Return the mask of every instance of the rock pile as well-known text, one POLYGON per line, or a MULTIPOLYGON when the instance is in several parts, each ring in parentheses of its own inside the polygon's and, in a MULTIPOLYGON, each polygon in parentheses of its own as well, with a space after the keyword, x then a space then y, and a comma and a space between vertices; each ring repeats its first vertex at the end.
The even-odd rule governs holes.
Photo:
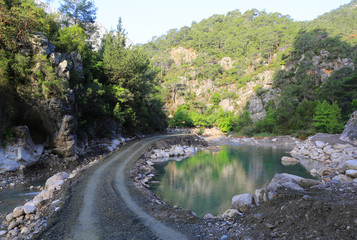
POLYGON ((65 172, 61 172, 56 174, 47 180, 45 185, 45 189, 43 190, 30 201, 26 202, 23 206, 19 206, 15 208, 12 212, 6 215, 6 220, 2 224, 2 228, 3 228, 0 232, 2 236, 5 236, 5 239, 13 239, 16 237, 19 239, 28 239, 28 237, 38 232, 41 228, 47 224, 46 217, 40 212, 44 211, 48 211, 51 209, 54 211, 58 210, 58 200, 51 202, 51 199, 56 191, 60 190, 63 183, 71 176, 65 172))
POLYGON ((150 155, 149 157, 151 161, 156 162, 168 161, 171 158, 175 160, 182 160, 183 158, 193 156, 199 149, 198 147, 173 145, 169 148, 165 149, 154 149, 149 153, 150 155))
MULTIPOLYGON (((311 167, 305 165, 309 170, 312 175, 316 175, 320 177, 324 177, 324 181, 329 181, 333 179, 342 182, 352 182, 354 174, 351 174, 351 171, 345 171, 348 170, 356 170, 352 168, 350 169, 344 169, 350 164, 345 164, 346 162, 357 161, 357 147, 352 145, 345 142, 339 141, 330 143, 326 141, 319 141, 315 139, 320 139, 325 136, 333 137, 334 136, 323 134, 317 134, 316 136, 310 137, 304 142, 297 145, 293 151, 291 151, 291 155, 299 160, 304 166, 308 159, 319 164, 310 163, 311 167)), ((339 136, 335 136, 336 139, 339 136)))
MULTIPOLYGON (((217 217, 229 221, 235 220, 236 216, 241 215, 249 210, 255 206, 259 205, 260 203, 265 202, 276 197, 283 191, 293 191, 297 192, 302 191, 307 188, 320 184, 320 182, 312 179, 307 179, 297 176, 289 174, 284 173, 282 174, 276 174, 269 184, 267 188, 256 189, 254 195, 248 193, 237 195, 232 198, 232 202, 230 208, 222 214, 217 217)), ((208 213, 206 217, 207 219, 210 215, 208 213)))

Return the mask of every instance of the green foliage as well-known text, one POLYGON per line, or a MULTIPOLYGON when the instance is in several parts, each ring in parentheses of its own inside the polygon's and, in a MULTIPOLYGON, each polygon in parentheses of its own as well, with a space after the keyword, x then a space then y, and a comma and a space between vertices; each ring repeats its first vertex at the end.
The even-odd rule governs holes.
POLYGON ((247 110, 245 110, 238 115, 238 116, 233 119, 233 129, 235 132, 239 132, 244 128, 249 126, 253 123, 249 113, 247 110))
POLYGON ((276 125, 276 120, 274 114, 275 112, 272 106, 270 106, 268 110, 264 119, 260 120, 256 123, 256 130, 259 132, 265 132, 272 133, 276 125))
POLYGON ((343 124, 341 122, 341 110, 337 104, 335 101, 335 103, 331 105, 325 100, 322 102, 319 101, 316 107, 314 118, 314 122, 313 124, 318 130, 319 131, 332 134, 335 133, 340 133, 343 128, 343 124))
POLYGON ((218 106, 221 100, 221 95, 217 92, 215 92, 211 97, 210 101, 216 106, 218 106))
POLYGON ((95 22, 97 9, 94 4, 93 1, 89 0, 63 0, 59 9, 59 10, 65 17, 63 22, 66 27, 78 25, 83 29, 90 32, 92 27, 90 24, 95 22))
POLYGON ((352 105, 354 110, 357 110, 357 99, 355 99, 353 100, 351 105, 352 105))
POLYGON ((155 128, 162 129, 166 123, 163 120, 157 119, 157 116, 165 117, 162 112, 157 106, 161 106, 160 100, 156 97, 156 88, 155 73, 151 71, 149 59, 143 51, 139 48, 126 46, 126 35, 121 23, 121 18, 119 21, 116 32, 112 32, 108 34, 105 41, 103 57, 103 69, 109 84, 112 85, 114 101, 113 116, 128 129, 145 131, 146 130, 155 128), (157 121, 153 122, 155 118, 157 121))
POLYGON ((0 48, 15 51, 17 47, 17 43, 23 41, 27 40, 31 33, 39 28, 40 22, 39 20, 43 10, 37 6, 33 0, 19 0, 5 1, 1 0, 0 3, 0 48))
POLYGON ((58 36, 59 46, 63 52, 68 52, 77 51, 82 54, 85 49, 86 45, 85 39, 86 41, 86 35, 84 31, 80 26, 76 25, 69 27, 65 27, 59 31, 59 38, 58 36))
POLYGON ((32 69, 32 73, 35 77, 39 87, 38 86, 37 93, 39 98, 43 97, 48 98, 55 96, 58 97, 63 98, 67 90, 68 86, 68 82, 63 79, 58 77, 49 61, 45 56, 41 54, 37 54, 33 59, 36 64, 36 67, 32 69))
POLYGON ((189 115, 188 110, 188 106, 186 105, 182 105, 178 107, 174 116, 170 121, 170 127, 194 127, 193 122, 189 115))

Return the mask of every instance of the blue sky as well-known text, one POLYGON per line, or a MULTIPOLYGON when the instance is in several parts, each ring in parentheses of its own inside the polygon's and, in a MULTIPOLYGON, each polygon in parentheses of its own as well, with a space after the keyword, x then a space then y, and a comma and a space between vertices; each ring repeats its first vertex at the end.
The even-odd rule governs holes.
MULTIPOLYGON (((193 20, 198 22, 215 14, 225 14, 230 11, 237 9, 244 13, 247 10, 254 8, 271 12, 279 12, 285 15, 290 15, 293 19, 302 21, 311 20, 342 5, 350 2, 350 0, 95 0, 95 4, 98 8, 97 15, 97 21, 101 22, 108 29, 115 29, 119 17, 122 17, 123 25, 127 32, 129 39, 135 43, 145 43, 153 38, 153 36, 159 36, 174 28, 178 29, 184 26, 190 26, 193 20)), ((53 0, 57 6, 60 0, 53 0)))

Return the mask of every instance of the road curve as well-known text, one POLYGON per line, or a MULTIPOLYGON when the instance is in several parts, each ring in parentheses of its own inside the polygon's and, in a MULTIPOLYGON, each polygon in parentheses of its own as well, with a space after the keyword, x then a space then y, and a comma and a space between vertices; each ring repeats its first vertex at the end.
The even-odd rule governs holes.
POLYGON ((168 136, 156 136, 128 144, 109 156, 104 162, 84 174, 83 178, 73 188, 71 196, 61 211, 57 219, 37 239, 77 239, 75 240, 107 239, 187 239, 184 235, 152 217, 139 206, 135 201, 136 195, 131 195, 128 187, 132 186, 132 181, 128 175, 128 171, 131 165, 138 160, 143 153, 152 143, 168 136))

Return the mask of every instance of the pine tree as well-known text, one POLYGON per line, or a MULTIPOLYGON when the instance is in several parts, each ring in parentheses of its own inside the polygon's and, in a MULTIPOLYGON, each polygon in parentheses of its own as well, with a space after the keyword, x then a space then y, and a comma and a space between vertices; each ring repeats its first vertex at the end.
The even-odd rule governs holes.
POLYGON ((97 9, 94 4, 93 1, 89 0, 63 0, 63 2, 60 7, 59 10, 65 17, 63 24, 67 27, 71 26, 78 25, 82 28, 88 33, 86 34, 93 32, 94 28, 92 24, 93 23, 95 22, 97 9))
POLYGON ((325 100, 322 102, 319 101, 316 107, 313 126, 317 128, 318 131, 331 134, 338 133, 343 129, 343 126, 341 122, 341 110, 337 104, 335 101, 335 103, 331 105, 325 100))

